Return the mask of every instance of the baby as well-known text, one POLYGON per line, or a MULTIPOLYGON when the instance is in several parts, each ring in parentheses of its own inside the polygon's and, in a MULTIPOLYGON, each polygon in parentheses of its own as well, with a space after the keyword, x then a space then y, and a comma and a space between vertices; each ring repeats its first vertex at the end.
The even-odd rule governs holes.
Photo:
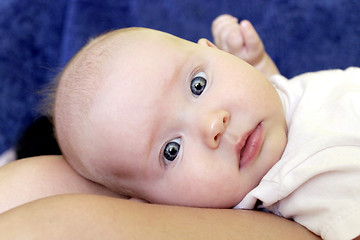
POLYGON ((215 45, 205 39, 193 43, 159 31, 140 28, 122 29, 105 34, 88 43, 69 63, 60 77, 56 93, 54 116, 55 129, 60 147, 67 161, 80 175, 130 198, 155 203, 198 207, 229 208, 235 207, 253 209, 259 201, 267 208, 278 215, 293 219, 326 239, 350 239, 360 235, 360 186, 360 70, 353 68, 306 74, 289 81, 280 75, 274 63, 266 53, 257 33, 248 21, 237 22, 232 16, 222 15, 215 20, 212 27, 215 45))

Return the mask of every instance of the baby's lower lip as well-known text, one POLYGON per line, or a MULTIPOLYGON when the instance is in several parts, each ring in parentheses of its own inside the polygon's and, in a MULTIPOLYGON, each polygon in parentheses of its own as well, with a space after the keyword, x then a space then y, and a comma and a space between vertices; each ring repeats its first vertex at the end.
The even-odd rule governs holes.
POLYGON ((241 148, 239 159, 240 157, 239 164, 239 168, 243 168, 250 164, 258 155, 262 146, 263 140, 263 124, 259 123, 256 128, 252 130, 246 140, 245 144, 242 149, 241 148))

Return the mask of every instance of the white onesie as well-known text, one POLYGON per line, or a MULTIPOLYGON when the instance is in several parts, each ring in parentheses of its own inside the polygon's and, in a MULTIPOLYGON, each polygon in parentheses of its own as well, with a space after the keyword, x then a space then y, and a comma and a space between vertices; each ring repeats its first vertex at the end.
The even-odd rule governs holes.
POLYGON ((276 88, 282 100, 289 129, 288 134, 288 143, 282 157, 263 178, 258 186, 249 193, 235 208, 253 209, 257 200, 261 201, 264 207, 279 215, 296 221, 324 239, 335 240, 351 239, 360 235, 360 68, 351 67, 345 70, 330 70, 304 74, 289 80, 279 75, 273 76, 270 80, 276 88))

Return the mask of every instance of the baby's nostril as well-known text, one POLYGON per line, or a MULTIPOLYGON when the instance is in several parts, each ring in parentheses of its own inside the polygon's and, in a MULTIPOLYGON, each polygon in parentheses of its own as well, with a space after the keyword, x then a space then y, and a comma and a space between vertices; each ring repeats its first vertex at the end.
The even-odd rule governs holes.
POLYGON ((219 135, 220 134, 217 134, 214 138, 214 139, 217 143, 219 135))
POLYGON ((226 116, 224 116, 223 119, 223 124, 227 125, 227 123, 228 123, 230 118, 226 116))

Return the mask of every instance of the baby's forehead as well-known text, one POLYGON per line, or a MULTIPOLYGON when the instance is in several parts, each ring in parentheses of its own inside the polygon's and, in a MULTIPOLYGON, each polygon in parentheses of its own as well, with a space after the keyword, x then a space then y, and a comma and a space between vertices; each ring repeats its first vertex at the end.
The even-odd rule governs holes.
POLYGON ((170 53, 158 51, 165 47, 170 51, 173 47, 173 43, 178 41, 177 37, 157 31, 139 28, 141 29, 130 29, 113 31, 103 35, 93 40, 78 53, 64 72, 62 87, 67 91, 73 89, 77 91, 77 101, 84 101, 89 100, 99 94, 105 93, 97 90, 106 86, 112 88, 115 86, 121 86, 119 94, 124 94, 123 89, 137 90, 141 90, 138 87, 146 85, 148 90, 156 90, 152 83, 148 78, 152 76, 159 76, 154 80, 159 80, 175 67, 175 56, 170 53), (135 89, 133 85, 127 86, 133 82, 135 85, 135 89), (166 61, 161 61, 161 58, 166 58, 166 61), (136 78, 139 82, 136 86, 136 78))
POLYGON ((147 34, 148 30, 140 28, 131 28, 127 29, 121 29, 108 32, 96 37, 90 39, 86 45, 81 49, 78 52, 71 60, 68 65, 77 64, 82 61, 90 59, 96 59, 102 56, 107 53, 109 55, 114 52, 115 49, 120 49, 125 47, 127 48, 134 44, 136 39, 140 39, 147 34))
POLYGON ((122 83, 132 81, 135 75, 143 75, 144 78, 151 74, 163 76, 166 70, 174 64, 175 58, 171 53, 175 48, 180 39, 172 35, 161 32, 155 30, 139 28, 132 28, 130 29, 123 29, 110 32, 100 36, 89 42, 73 59, 66 68, 62 77, 60 86, 67 90, 83 88, 85 91, 79 91, 79 97, 87 96, 89 97, 96 92, 103 83, 107 81, 109 75, 117 70, 116 74, 116 82, 121 81, 122 83), (162 70, 160 73, 154 72, 158 68, 162 70), (164 57, 168 59, 165 61, 159 61, 164 57), (165 48, 167 51, 160 51, 165 48))
POLYGON ((166 42, 179 43, 182 39, 160 31, 144 28, 137 28, 126 28, 108 32, 90 40, 72 59, 65 68, 64 72, 70 72, 74 70, 78 73, 81 73, 81 70, 87 70, 87 68, 92 67, 100 68, 106 66, 106 62, 114 60, 113 55, 120 51, 125 56, 128 58, 136 58, 137 56, 130 53, 134 50, 142 49, 143 52, 153 49, 158 49, 158 54, 161 54, 161 50, 166 42))

